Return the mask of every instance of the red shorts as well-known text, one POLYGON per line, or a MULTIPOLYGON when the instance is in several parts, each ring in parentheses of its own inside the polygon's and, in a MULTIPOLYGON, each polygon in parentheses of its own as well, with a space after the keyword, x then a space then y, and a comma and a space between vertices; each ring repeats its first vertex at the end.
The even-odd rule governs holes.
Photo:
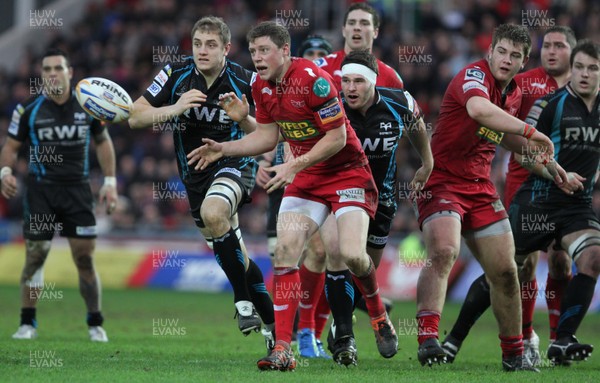
POLYGON ((370 217, 374 218, 378 202, 378 192, 369 167, 368 166, 344 170, 331 174, 312 174, 305 172, 301 172, 296 175, 292 183, 285 188, 284 197, 295 197, 313 201, 326 205, 334 214, 338 209, 349 206, 356 206, 360 207, 367 212, 370 217))
POLYGON ((489 179, 480 179, 476 181, 469 181, 438 170, 434 169, 425 188, 422 192, 417 193, 418 197, 416 202, 417 208, 417 216, 420 227, 426 218, 436 213, 446 211, 452 211, 460 214, 462 225, 462 230, 474 230, 484 227, 507 217, 507 213, 493 184, 489 179))
POLYGON ((519 169, 521 170, 515 171, 510 170, 506 175, 504 194, 504 203, 505 207, 509 207, 511 203, 514 196, 522 184, 528 178, 531 173, 527 170, 523 168, 519 169))

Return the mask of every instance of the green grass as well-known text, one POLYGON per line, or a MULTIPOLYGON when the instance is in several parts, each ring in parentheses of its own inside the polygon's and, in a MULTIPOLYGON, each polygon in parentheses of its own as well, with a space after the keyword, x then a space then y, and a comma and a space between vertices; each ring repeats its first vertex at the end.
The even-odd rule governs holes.
MULTIPOLYGON (((594 355, 590 360, 567 368, 543 367, 540 374, 525 373, 509 374, 501 371, 499 342, 495 322, 489 311, 483 316, 464 345, 455 364, 429 368, 420 366, 416 359, 416 339, 412 323, 415 312, 415 303, 396 303, 391 315, 395 325, 403 320, 398 354, 388 361, 378 355, 366 314, 357 313, 356 335, 359 352, 359 367, 345 368, 323 360, 300 359, 295 373, 258 372, 255 362, 265 353, 262 337, 255 333, 244 339, 237 330, 231 296, 226 294, 190 293, 152 290, 104 290, 104 306, 105 324, 110 340, 108 344, 95 344, 88 340, 85 322, 85 311, 77 290, 56 288, 60 299, 41 301, 38 308, 39 338, 32 341, 18 341, 10 339, 18 324, 19 307, 17 287, 0 286, 0 301, 3 305, 0 320, 0 382, 7 382, 250 382, 280 381, 284 377, 286 382, 369 382, 422 381, 465 382, 469 381, 586 382, 597 381, 600 374, 600 358, 594 355)), ((579 333, 580 340, 600 345, 599 314, 591 314, 586 317, 579 333)), ((537 330, 542 340, 542 351, 546 350, 548 329, 546 313, 536 313, 537 330)), ((458 310, 458 305, 447 305, 440 329, 448 329, 458 310)))

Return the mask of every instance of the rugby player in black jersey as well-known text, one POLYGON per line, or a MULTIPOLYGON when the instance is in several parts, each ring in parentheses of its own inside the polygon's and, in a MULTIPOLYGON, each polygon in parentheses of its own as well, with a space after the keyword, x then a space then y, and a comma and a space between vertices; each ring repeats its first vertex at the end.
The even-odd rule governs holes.
POLYGON ((574 184, 576 188, 558 188, 547 173, 528 156, 516 156, 517 160, 534 171, 516 194, 510 207, 509 214, 517 255, 525 255, 537 250, 545 250, 553 240, 572 257, 577 267, 577 274, 572 278, 563 294, 560 317, 557 330, 557 338, 548 348, 548 358, 560 364, 574 360, 585 360, 593 350, 593 346, 579 343, 574 335, 589 308, 600 271, 600 222, 592 209, 592 195, 597 178, 597 171, 600 164, 600 142, 598 135, 600 128, 600 45, 584 39, 575 47, 570 55, 571 79, 566 86, 536 101, 527 118, 535 124, 536 129, 552 138, 555 143, 555 159, 568 172, 570 187, 574 184))
MULTIPOLYGON (((378 70, 376 57, 366 51, 352 51, 344 59, 341 67, 342 79, 343 104, 350 122, 358 137, 369 160, 369 164, 379 192, 379 201, 375 218, 370 220, 367 243, 367 251, 376 266, 378 265, 388 238, 392 220, 397 211, 397 176, 396 153, 400 139, 405 132, 421 159, 422 165, 415 174, 408 189, 418 193, 426 183, 433 168, 433 159, 425 126, 419 107, 409 92, 399 89, 385 88, 376 86, 378 70)), ((338 276, 349 274, 349 270, 337 255, 335 230, 328 230, 330 226, 325 225, 321 232, 329 256, 326 282, 328 297, 335 323, 335 340, 329 347, 338 363, 347 364, 356 362, 356 349, 352 327, 353 293, 343 284, 344 278, 338 276)), ((376 336, 385 336, 392 337, 392 334, 382 334, 374 328, 376 336)))
POLYGON ((186 189, 192 215, 201 232, 214 252, 217 261, 227 276, 233 288, 239 330, 245 335, 260 329, 262 320, 265 325, 263 332, 269 349, 274 343, 273 335, 274 318, 272 301, 265 287, 262 273, 258 267, 248 256, 239 230, 237 212, 240 206, 249 201, 250 192, 254 186, 257 166, 256 161, 250 157, 233 158, 225 157, 200 172, 187 165, 186 155, 192 150, 203 145, 202 138, 209 138, 219 142, 236 140, 253 129, 254 118, 249 115, 238 123, 232 120, 221 107, 220 96, 233 91, 238 97, 252 103, 251 85, 255 78, 254 73, 227 59, 230 48, 230 30, 221 18, 209 16, 198 20, 191 30, 193 55, 182 63, 168 64, 159 72, 145 92, 134 104, 134 109, 129 121, 131 128, 143 128, 166 122, 172 127, 178 167, 181 179, 186 189))
POLYGON ((55 231, 68 239, 73 259, 78 271, 80 291, 87 308, 87 322, 91 341, 107 342, 108 338, 102 325, 100 280, 94 267, 93 254, 95 248, 96 228, 93 197, 89 181, 89 146, 92 138, 96 146, 96 154, 104 176, 104 185, 100 191, 100 200, 106 202, 109 215, 115 209, 117 200, 115 169, 115 156, 112 142, 108 132, 102 124, 87 114, 78 103, 71 87, 73 71, 66 53, 56 49, 50 49, 43 56, 41 72, 41 94, 32 97, 15 108, 8 131, 8 136, 0 154, 2 195, 7 199, 17 195, 19 186, 12 172, 19 150, 29 140, 29 172, 24 189, 24 220, 23 231, 26 248, 25 265, 20 279, 22 305, 20 325, 13 339, 34 339, 37 335, 36 306, 38 300, 44 297, 43 268, 55 231))

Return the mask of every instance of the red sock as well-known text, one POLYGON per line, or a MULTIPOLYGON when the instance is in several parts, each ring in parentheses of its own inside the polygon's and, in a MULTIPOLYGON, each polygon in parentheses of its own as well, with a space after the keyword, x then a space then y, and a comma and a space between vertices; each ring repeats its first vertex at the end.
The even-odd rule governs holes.
POLYGON ((418 312, 416 317, 418 326, 418 343, 421 344, 426 340, 430 338, 438 338, 438 331, 439 323, 441 316, 440 312, 433 311, 423 310, 418 312))
POLYGON ((314 330, 315 326, 315 323, 314 319, 316 307, 320 298, 322 290, 324 292, 325 274, 323 273, 317 273, 311 271, 303 265, 301 265, 299 273, 302 289, 301 301, 299 307, 299 318, 298 329, 303 329, 308 328, 314 330))
POLYGON ((376 270, 369 256, 369 267, 366 275, 359 277, 352 273, 352 277, 355 284, 364 297, 370 319, 378 318, 385 314, 385 308, 380 298, 378 285, 376 277, 376 270))
POLYGON ((274 287, 273 302, 275 318, 275 325, 276 339, 291 343, 294 320, 298 306, 301 293, 301 284, 297 267, 274 267, 273 283, 274 287))
POLYGON ((503 358, 514 356, 522 355, 524 350, 523 341, 523 335, 513 336, 502 336, 498 335, 501 341, 501 345, 502 353, 503 358))
POLYGON ((323 290, 316 307, 314 319, 315 323, 315 335, 316 339, 320 339, 321 335, 329 317, 330 313, 330 308, 326 296, 324 289, 323 290))
POLYGON ((537 280, 535 278, 531 281, 527 282, 521 282, 521 290, 522 312, 522 334, 524 339, 530 339, 533 329, 532 323, 535 306, 536 299, 538 288, 537 284, 537 280))
POLYGON ((557 336, 556 331, 560 317, 561 312, 560 311, 561 301, 563 293, 573 275, 570 275, 564 279, 559 280, 552 278, 548 273, 546 288, 546 299, 548 310, 550 330, 550 339, 555 341, 557 336))

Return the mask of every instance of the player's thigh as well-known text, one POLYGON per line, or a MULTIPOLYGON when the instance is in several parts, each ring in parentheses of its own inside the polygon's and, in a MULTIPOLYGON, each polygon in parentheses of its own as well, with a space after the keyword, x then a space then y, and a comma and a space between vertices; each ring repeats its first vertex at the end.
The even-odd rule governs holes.
POLYGON ((490 278, 507 273, 516 273, 516 264, 514 258, 514 249, 512 233, 508 219, 503 219, 494 223, 477 230, 473 231, 470 235, 465 237, 466 243, 475 257, 480 263, 486 274, 490 278))
POLYGON ((91 258, 95 250, 95 246, 96 242, 94 238, 67 238, 71 249, 73 259, 77 262, 79 260, 86 258, 91 258))
POLYGON ((275 251, 275 263, 283 262, 296 264, 304 248, 305 244, 311 236, 315 233, 325 220, 329 212, 328 207, 322 203, 297 197, 285 196, 282 201, 278 217, 277 228, 277 243, 275 251))
POLYGON ((573 259, 577 266, 578 272, 597 278, 600 273, 600 231, 592 228, 585 229, 570 233, 564 236, 561 241, 563 248, 567 248, 569 254, 573 259))
POLYGON ((336 219, 340 251, 341 256, 346 260, 358 259, 365 256, 366 250, 367 234, 369 222, 369 217, 366 211, 361 208, 352 206, 347 208, 343 211, 338 210, 336 213, 336 219))
POLYGON ((228 177, 219 177, 214 180, 208 189, 200 209, 201 216, 204 221, 209 220, 213 220, 221 218, 230 218, 236 213, 238 208, 245 201, 246 194, 238 181, 228 177))
POLYGON ((429 258, 436 258, 447 259, 449 262, 457 257, 460 249, 461 233, 461 218, 459 214, 453 211, 440 211, 424 219, 422 225, 423 238, 429 258))

